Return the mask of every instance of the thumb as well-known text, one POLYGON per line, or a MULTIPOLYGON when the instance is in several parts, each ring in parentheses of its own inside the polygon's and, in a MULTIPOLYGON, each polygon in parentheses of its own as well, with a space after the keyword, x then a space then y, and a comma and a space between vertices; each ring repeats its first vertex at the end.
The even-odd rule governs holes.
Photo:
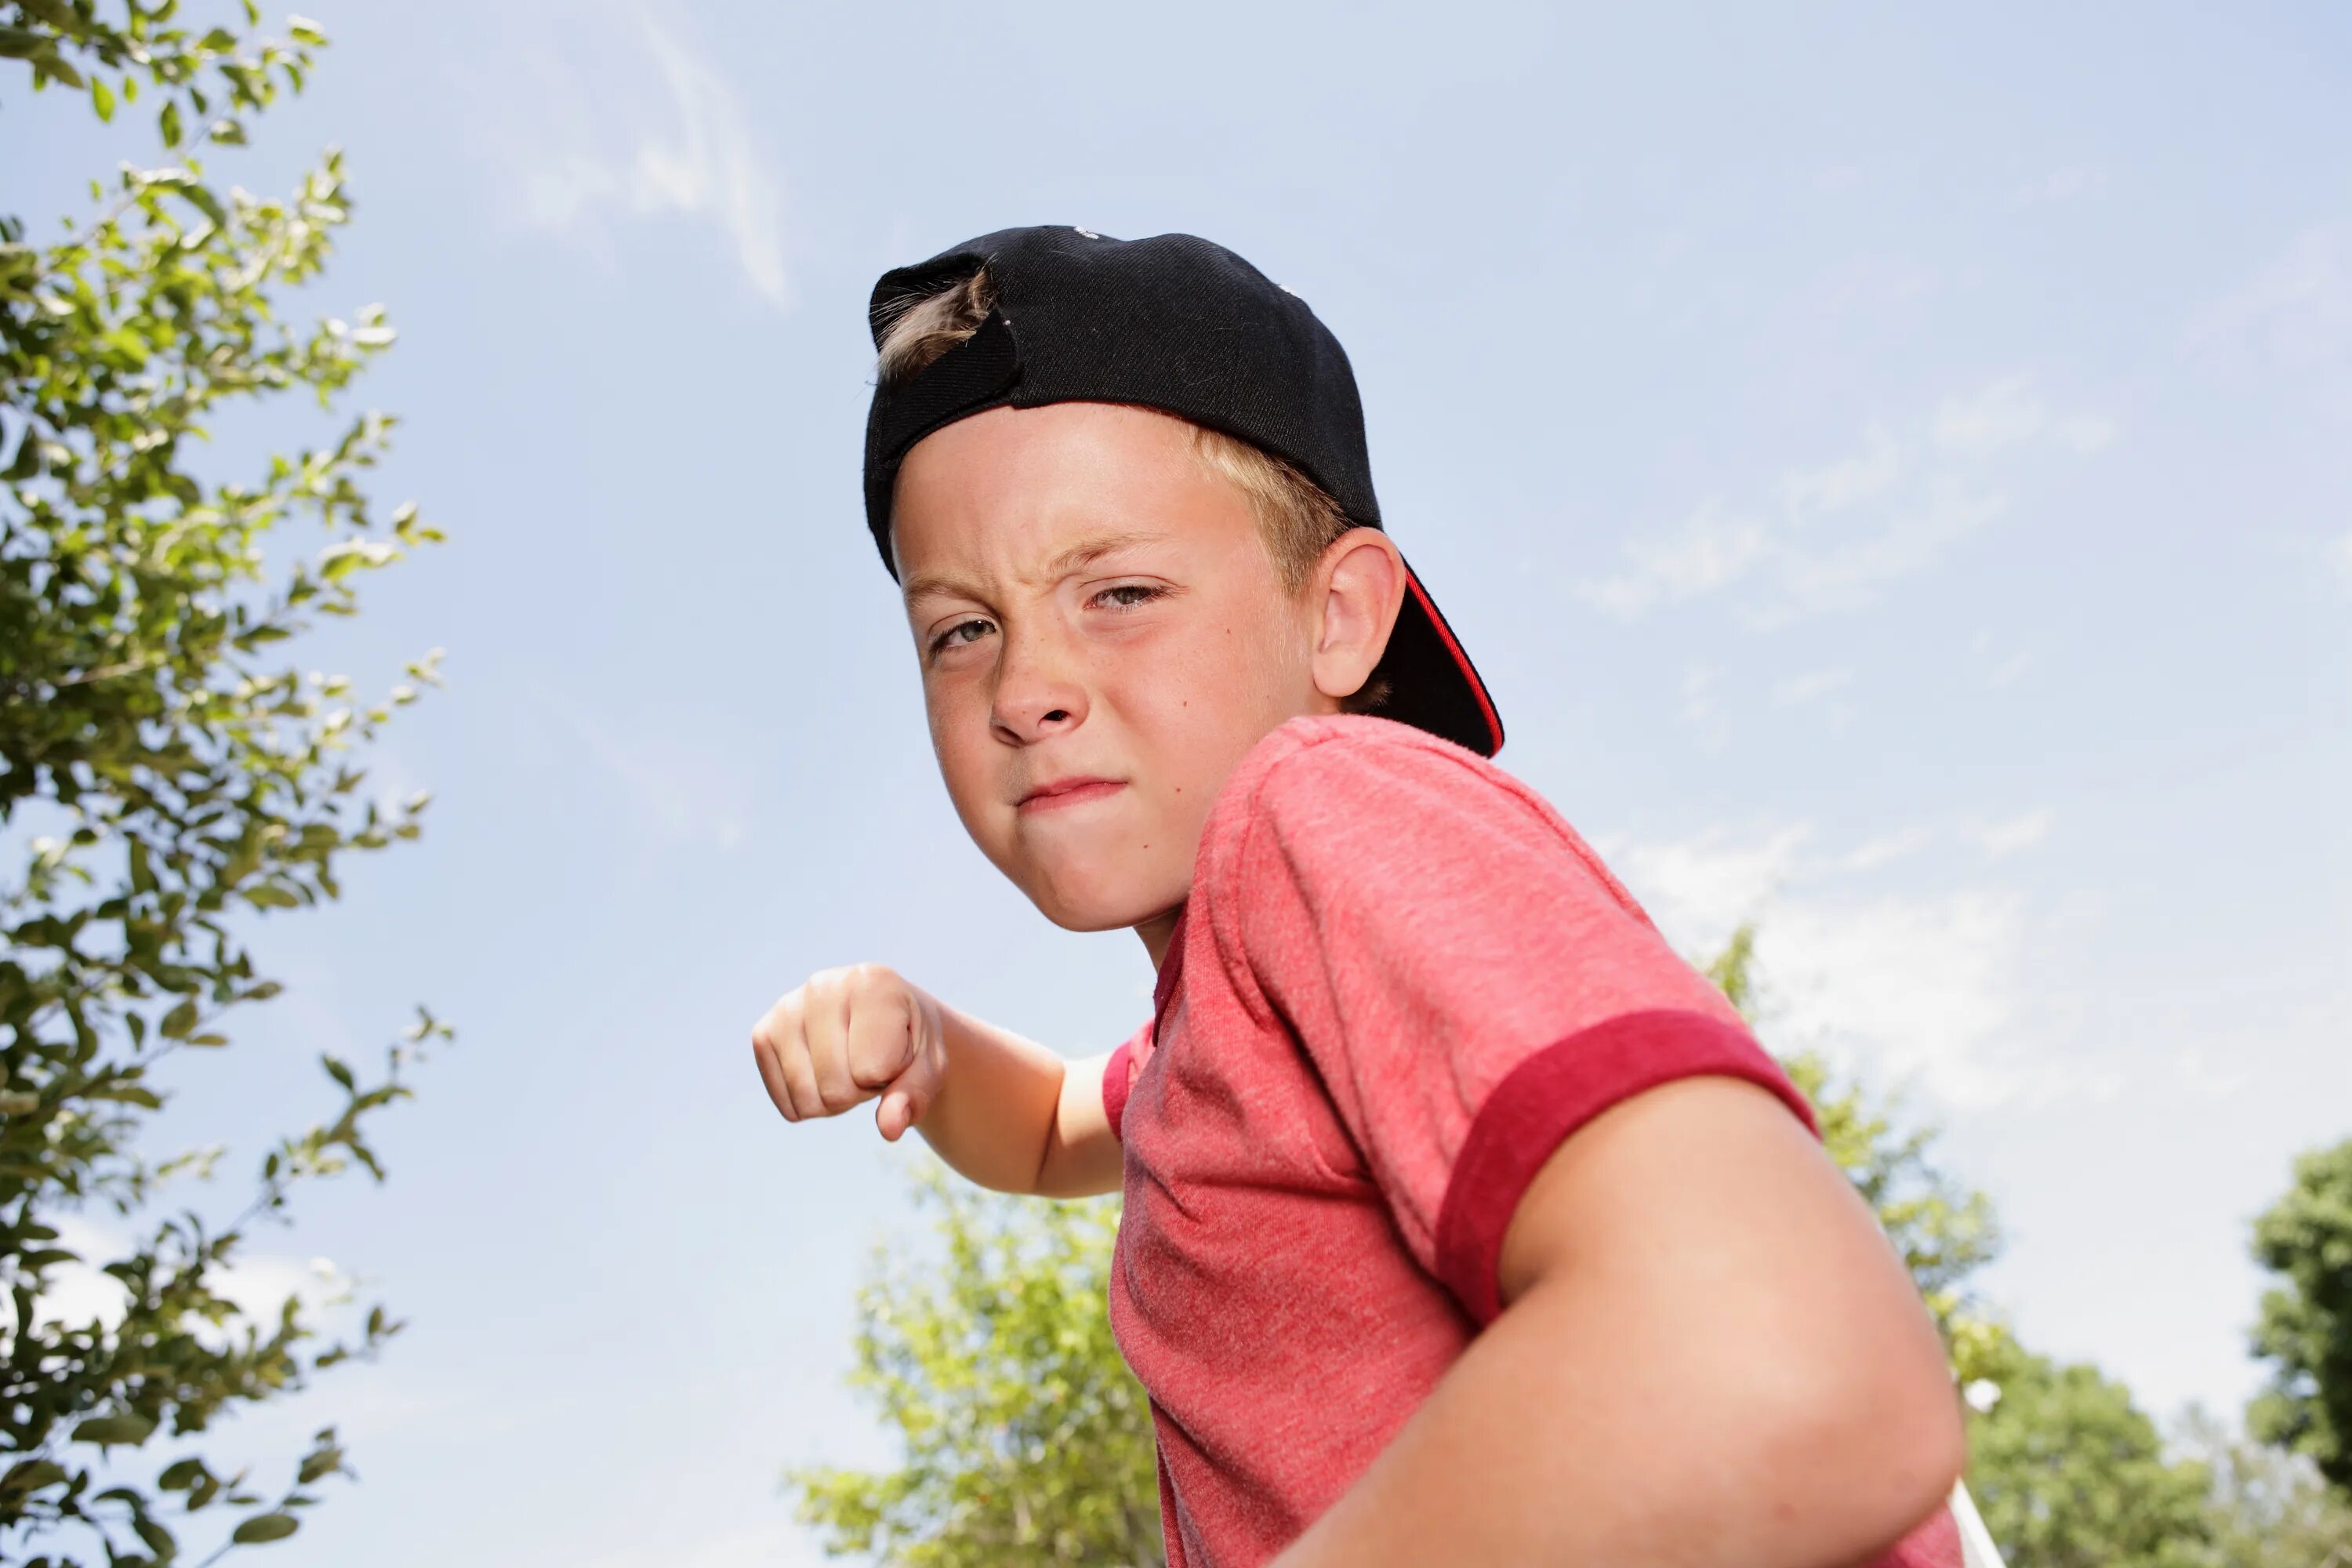
POLYGON ((938 1068, 919 1055, 916 1062, 888 1085, 877 1100, 876 1127, 886 1141, 896 1142, 921 1118, 937 1093, 938 1068))

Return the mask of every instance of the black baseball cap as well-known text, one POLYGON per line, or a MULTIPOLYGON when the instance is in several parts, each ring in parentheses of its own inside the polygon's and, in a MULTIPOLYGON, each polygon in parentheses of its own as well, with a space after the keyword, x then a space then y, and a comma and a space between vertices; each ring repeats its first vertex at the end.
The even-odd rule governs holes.
MULTIPOLYGON (((1350 522, 1381 529, 1357 386, 1344 349, 1302 300, 1224 247, 1193 236, 1173 233, 1127 242, 1073 226, 1042 226, 994 231, 881 276, 870 298, 869 324, 877 351, 893 320, 912 302, 988 270, 995 300, 977 331, 896 385, 877 384, 866 432, 865 488, 868 524, 887 567, 896 575, 889 539, 894 478, 906 453, 924 437, 953 421, 995 406, 1030 407, 1070 400, 1150 406, 1250 443, 1294 465, 1333 498, 1350 522)), ((1407 592, 1386 652, 1373 674, 1390 687, 1379 712, 1492 757, 1505 735, 1487 689, 1423 584, 1408 565, 1407 592)))

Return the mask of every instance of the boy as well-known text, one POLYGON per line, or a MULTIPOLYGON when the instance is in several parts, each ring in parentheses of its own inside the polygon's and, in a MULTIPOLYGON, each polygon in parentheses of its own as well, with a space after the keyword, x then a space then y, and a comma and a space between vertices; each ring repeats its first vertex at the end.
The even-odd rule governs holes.
POLYGON ((1307 306, 1224 249, 1184 235, 1129 242, 1047 226, 992 233, 879 280, 869 315, 881 360, 865 451, 867 521, 905 602, 942 778, 973 840, 1048 918, 1069 930, 1134 929, 1159 971, 1152 1021, 1108 1055, 1076 1063, 961 1013, 880 966, 824 972, 778 1002, 752 1032, 762 1080, 787 1119, 834 1115, 871 1098, 886 1139, 915 1127, 964 1176, 998 1190, 1064 1195, 1125 1190, 1109 1301, 1116 1338, 1152 1400, 1171 1568, 1465 1563, 1958 1564, 1946 1497, 1962 1463, 1961 1421, 1940 1343, 1899 1262, 1813 1135, 1810 1109, 1712 987, 1670 952, 1628 894, 1544 801, 1490 763, 1503 732, 1482 682, 1380 522, 1349 362, 1307 306))

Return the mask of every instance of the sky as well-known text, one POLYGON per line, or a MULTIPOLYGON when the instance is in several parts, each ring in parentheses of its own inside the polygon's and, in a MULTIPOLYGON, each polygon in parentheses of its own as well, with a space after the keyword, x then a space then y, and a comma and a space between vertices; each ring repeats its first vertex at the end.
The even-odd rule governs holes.
MULTIPOLYGON (((310 90, 210 164, 224 180, 279 191, 330 142, 345 149, 357 216, 306 310, 386 304, 400 342, 356 394, 403 420, 373 494, 415 500, 452 541, 370 581, 365 615, 295 646, 376 691, 436 646, 446 675, 374 752, 372 788, 435 792, 422 840, 348 865, 341 905, 256 921, 253 940, 289 993, 179 1079, 167 1127, 233 1148, 207 1203, 233 1209, 235 1161, 330 1101, 316 1053, 374 1054, 427 1002, 459 1031, 380 1131, 390 1183, 323 1189, 250 1253, 241 1289, 383 1297, 410 1323, 383 1357, 229 1429, 258 1456, 335 1421, 360 1472, 273 1562, 735 1568, 822 1560, 777 1489, 787 1463, 884 1463, 889 1447, 845 1388, 856 1289, 877 1245, 908 1245, 910 1148, 883 1146, 866 1116, 789 1127, 766 1101, 747 1048, 753 1018, 815 968, 866 959, 1074 1056, 1108 1049, 1149 1011, 1150 965, 1134 938, 1050 928, 962 838, 927 748, 908 637, 862 521, 856 465, 871 369, 862 309, 878 272, 1009 224, 1213 237, 1307 299, 1351 353, 1385 519, 1488 679, 1511 735, 1502 757, 1597 845, 1681 951, 1701 956, 1756 921, 1769 1044, 1816 1049, 1944 1129, 1940 1162, 1995 1198, 2010 1239, 1980 1285, 2032 1346, 2124 1377, 2151 1412, 2238 1407, 2254 1385, 2248 1219, 2285 1188, 2293 1152, 2352 1132, 2352 13, 2329 5, 1943 8, 1284 5, 940 6, 318 0, 331 47, 310 90)), ((0 207, 46 224, 86 211, 88 177, 161 156, 145 126, 15 91, 0 100, 0 207)), ((223 471, 327 426, 274 407, 216 432, 223 471)))

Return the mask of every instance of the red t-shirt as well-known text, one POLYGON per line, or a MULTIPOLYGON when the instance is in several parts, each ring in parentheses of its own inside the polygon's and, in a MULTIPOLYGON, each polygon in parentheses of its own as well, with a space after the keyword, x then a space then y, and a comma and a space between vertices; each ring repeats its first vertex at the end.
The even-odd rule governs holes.
MULTIPOLYGON (((1730 1075, 1765 1086, 1811 1127, 1811 1110, 1714 986, 1670 951, 1636 903, 1565 822, 1528 788, 1470 752, 1388 720, 1345 717, 1293 720, 1253 748, 1223 788, 1205 825, 1190 896, 1157 982, 1154 1021, 1113 1054, 1105 1104, 1124 1148, 1124 1202, 1108 1299, 1115 1338, 1152 1400, 1170 1568, 1252 1568, 1276 1555, 1349 1489, 1498 1309, 1497 1264, 1503 1233, 1528 1183, 1565 1137, 1615 1101, 1685 1075, 1730 1075)), ((1943 1510, 1885 1562, 1914 1568, 1960 1563, 1957 1535, 1943 1510)))

